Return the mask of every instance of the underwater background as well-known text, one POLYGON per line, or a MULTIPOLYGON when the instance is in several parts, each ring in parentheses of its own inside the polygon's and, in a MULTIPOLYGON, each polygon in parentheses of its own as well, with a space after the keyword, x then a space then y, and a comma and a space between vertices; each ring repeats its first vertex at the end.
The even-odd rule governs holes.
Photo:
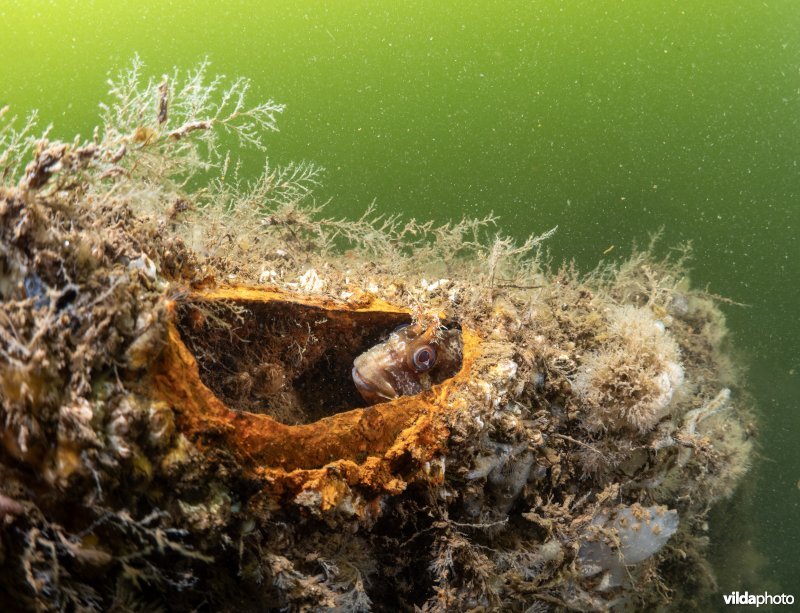
MULTIPOLYGON (((0 4, 0 104, 21 115, 35 107, 60 139, 89 134, 98 120, 97 102, 105 97, 108 76, 127 66, 137 52, 155 79, 175 66, 190 68, 207 55, 215 72, 252 78, 255 99, 272 98, 287 105, 268 153, 275 163, 306 159, 328 168, 319 197, 330 198, 328 214, 357 218, 373 200, 379 212, 440 221, 497 213, 499 230, 521 239, 559 225, 548 245, 554 262, 573 259, 586 272, 603 259, 628 257, 633 243, 646 244, 650 234, 662 228, 661 251, 690 240, 694 247, 692 283, 747 306, 723 305, 759 412, 759 459, 742 494, 722 504, 729 507, 750 503, 747 509, 721 508, 713 514, 711 536, 736 534, 741 522, 754 526, 763 559, 732 559, 730 549, 719 557, 720 595, 737 589, 800 594, 800 274, 800 5, 796 1, 613 1, 399 2, 155 2, 6 0, 0 4), (763 583, 746 586, 726 581, 725 566, 755 565, 763 583)), ((255 177, 264 162, 255 154, 245 164, 255 177)))

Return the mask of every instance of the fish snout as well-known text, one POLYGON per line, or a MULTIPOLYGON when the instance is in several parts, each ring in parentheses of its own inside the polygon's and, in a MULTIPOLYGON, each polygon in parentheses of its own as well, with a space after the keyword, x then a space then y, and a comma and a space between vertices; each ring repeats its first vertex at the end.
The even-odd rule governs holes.
POLYGON ((365 369, 371 371, 369 372, 360 369, 357 363, 352 370, 352 378, 355 385, 364 400, 370 404, 375 404, 391 400, 399 395, 392 385, 381 372, 374 372, 374 369, 365 369))

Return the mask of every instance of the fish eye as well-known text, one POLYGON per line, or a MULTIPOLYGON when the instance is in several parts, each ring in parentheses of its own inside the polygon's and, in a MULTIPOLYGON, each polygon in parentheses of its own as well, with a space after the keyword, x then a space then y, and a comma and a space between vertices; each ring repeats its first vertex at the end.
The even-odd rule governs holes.
POLYGON ((412 357, 412 367, 418 372, 425 372, 431 369, 436 364, 436 350, 431 345, 425 345, 415 350, 412 357))

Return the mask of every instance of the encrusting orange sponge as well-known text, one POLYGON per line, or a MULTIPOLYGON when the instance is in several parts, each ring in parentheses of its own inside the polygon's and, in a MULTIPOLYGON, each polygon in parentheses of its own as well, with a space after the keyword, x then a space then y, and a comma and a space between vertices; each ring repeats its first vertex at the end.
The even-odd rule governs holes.
MULTIPOLYGON (((319 512, 335 508, 355 488, 376 494, 397 493, 443 448, 449 434, 443 416, 459 408, 459 389, 466 384, 480 342, 477 333, 462 329, 464 347, 462 368, 451 378, 416 395, 400 397, 374 406, 348 408, 347 403, 362 404, 351 381, 343 377, 331 382, 331 372, 351 368, 353 359, 389 328, 410 319, 410 312, 376 299, 364 299, 354 304, 294 295, 274 289, 246 287, 229 287, 192 293, 185 301, 172 303, 167 344, 151 368, 155 396, 173 406, 177 429, 204 452, 219 448, 233 455, 242 472, 260 480, 273 496, 296 496, 303 492, 319 492, 319 512), (294 419, 320 415, 322 406, 331 413, 307 423, 282 423, 268 412, 287 413, 278 406, 264 406, 264 412, 241 410, 237 404, 253 409, 253 398, 228 402, 232 395, 219 373, 225 368, 256 370, 259 362, 282 362, 288 392, 281 398, 295 410, 294 419), (297 360, 289 349, 310 341, 312 345, 297 360), (199 350, 203 357, 199 361, 189 347, 199 350), (203 318, 200 310, 212 315, 203 318)), ((282 400, 273 394, 274 405, 282 400)))

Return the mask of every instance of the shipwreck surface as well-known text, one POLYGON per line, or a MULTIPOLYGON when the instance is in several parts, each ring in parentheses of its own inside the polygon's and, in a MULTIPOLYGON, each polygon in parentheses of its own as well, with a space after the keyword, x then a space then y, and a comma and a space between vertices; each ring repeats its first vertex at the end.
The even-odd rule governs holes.
POLYGON ((492 233, 493 218, 441 225, 366 215, 354 221, 325 218, 312 197, 319 170, 307 163, 270 168, 255 183, 241 183, 213 134, 228 131, 244 145, 259 147, 282 107, 272 102, 247 108, 237 80, 226 93, 200 69, 144 83, 138 61, 115 81, 94 139, 66 144, 31 137, 31 125, 0 124, 4 185, 0 190, 0 520, 0 598, 5 610, 505 610, 547 610, 702 606, 715 587, 708 559, 708 512, 731 498, 751 462, 755 427, 741 373, 733 362, 718 298, 690 287, 684 257, 658 259, 651 248, 585 274, 544 263, 539 247, 546 234, 519 245, 492 233), (352 380, 353 361, 407 323, 431 330, 445 322, 463 341, 458 367, 424 379, 421 391, 368 405, 352 380))

